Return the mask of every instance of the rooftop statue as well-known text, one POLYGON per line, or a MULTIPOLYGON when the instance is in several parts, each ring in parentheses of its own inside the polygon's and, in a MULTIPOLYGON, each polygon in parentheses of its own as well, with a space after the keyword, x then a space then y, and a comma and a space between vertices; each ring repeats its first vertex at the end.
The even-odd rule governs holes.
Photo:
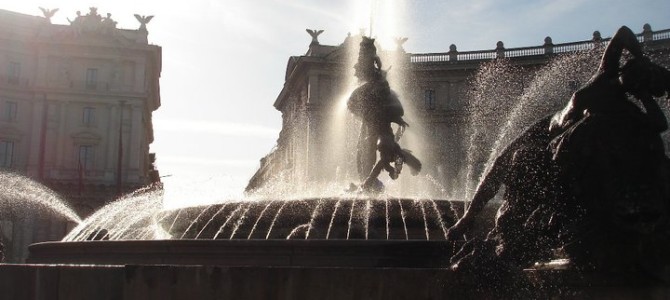
POLYGON ((117 24, 118 23, 111 18, 111 13, 107 13, 105 18, 98 14, 97 7, 90 7, 89 11, 86 15, 82 15, 80 11, 76 11, 76 16, 74 20, 67 19, 70 24, 75 36, 79 36, 84 33, 89 34, 95 34, 99 33, 108 34, 113 34, 117 24))
POLYGON ((357 147, 357 168, 359 176, 362 181, 362 188, 367 191, 380 191, 383 187, 378 179, 382 170, 386 170, 392 179, 397 179, 403 164, 407 164, 415 176, 421 169, 421 163, 411 152, 400 147, 398 141, 403 131, 408 125, 403 119, 404 110, 396 93, 392 91, 386 78, 386 72, 382 70, 381 60, 377 54, 373 39, 362 36, 359 52, 358 60, 354 67, 356 77, 364 83, 353 91, 347 103, 348 109, 362 121, 357 147), (391 123, 396 123, 399 127, 398 134, 394 135, 391 123), (380 155, 379 161, 377 161, 377 150, 380 155), (391 163, 396 164, 392 168, 391 163))
POLYGON ((134 14, 135 17, 140 24, 140 26, 139 30, 142 31, 147 31, 146 24, 147 24, 152 20, 154 16, 148 16, 136 14, 134 14))
POLYGON ((319 45, 318 36, 324 32, 324 30, 316 30, 306 29, 306 31, 312 38, 310 45, 319 45))
POLYGON ((667 129, 667 121, 654 97, 670 96, 670 71, 653 63, 643 54, 637 38, 629 28, 621 27, 613 37, 604 52, 599 68, 589 82, 576 91, 564 109, 539 121, 527 129, 499 155, 478 187, 468 211, 447 233, 449 239, 458 239, 469 232, 475 217, 503 185, 507 186, 494 228, 483 241, 471 240, 453 260, 455 270, 475 270, 482 275, 482 267, 494 273, 498 270, 519 270, 530 266, 536 261, 557 258, 554 253, 561 253, 576 269, 623 270, 641 271, 670 281, 670 274, 665 268, 670 264, 670 222, 670 159, 666 156, 660 133, 667 129), (624 49, 633 57, 619 67, 624 49), (628 97, 639 100, 644 111, 628 97))
POLYGON ((44 16, 47 20, 50 24, 51 23, 51 19, 59 9, 58 8, 52 9, 46 9, 42 7, 39 7, 39 8, 42 12, 44 16))
POLYGON ((111 13, 107 13, 107 16, 102 19, 102 25, 101 27, 104 32, 110 34, 108 33, 112 33, 115 28, 116 28, 117 22, 112 19, 111 17, 111 13))

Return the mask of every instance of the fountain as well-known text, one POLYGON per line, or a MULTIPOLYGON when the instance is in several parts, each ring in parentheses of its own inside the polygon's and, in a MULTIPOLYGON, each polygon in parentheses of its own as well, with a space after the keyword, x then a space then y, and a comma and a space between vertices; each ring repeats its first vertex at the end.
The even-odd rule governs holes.
MULTIPOLYGON (((481 281, 479 265, 471 265, 475 275, 458 273, 468 260, 461 260, 455 272, 448 268, 453 255, 463 242, 457 241, 473 222, 474 214, 496 193, 502 179, 497 178, 500 171, 515 172, 516 178, 524 179, 520 187, 508 182, 508 190, 529 192, 531 200, 544 201, 524 214, 539 211, 537 224, 546 225, 546 216, 556 212, 556 202, 543 200, 572 199, 564 190, 537 191, 551 186, 550 179, 531 183, 529 179, 539 179, 534 173, 553 168, 545 160, 549 124, 536 121, 565 101, 565 95, 550 95, 556 100, 541 108, 528 104, 548 96, 547 81, 557 80, 555 66, 584 59, 591 62, 589 55, 562 58, 540 71, 520 99, 506 114, 505 123, 489 142, 494 144, 490 153, 473 153, 473 162, 477 154, 487 157, 484 167, 467 172, 470 180, 483 173, 471 204, 428 197, 398 197, 385 193, 377 178, 382 170, 388 171, 392 179, 398 176, 404 163, 418 172, 421 164, 398 144, 398 137, 388 132, 392 121, 404 127, 402 114, 391 99, 390 112, 366 125, 377 128, 361 135, 357 168, 361 186, 344 193, 339 185, 331 195, 289 198, 275 197, 229 201, 214 204, 165 210, 162 206, 162 190, 151 188, 128 195, 105 207, 83 220, 62 208, 60 213, 79 224, 62 241, 31 245, 29 263, 53 265, 37 267, 39 280, 58 282, 78 281, 83 287, 103 288, 110 298, 161 298, 185 296, 202 299, 226 298, 312 298, 335 299, 349 298, 470 297, 492 297, 501 291, 484 289, 478 282, 493 283, 497 281, 481 281), (510 162, 511 157, 527 159, 521 163, 510 162), (458 223, 460 211, 469 211, 458 223), (525 152, 515 149, 519 143, 525 152)), ((649 217, 654 223, 663 216, 649 215, 649 207, 627 206, 622 201, 623 219, 641 220, 644 227, 649 217)), ((361 77, 370 76, 364 72, 382 72, 381 63, 373 52, 360 51, 361 77)), ((0 271, 0 282, 31 281, 33 275, 17 266, 2 266, 6 270, 17 270, 13 278, 0 271)), ((350 106, 351 111, 385 109, 392 94, 386 81, 381 102, 371 108, 350 106)), ((568 257, 580 263, 593 258, 578 247, 567 250, 568 257)), ((78 293, 64 290, 58 283, 35 287, 45 293, 78 293)), ((477 251, 492 246, 484 241, 484 246, 465 247, 459 258, 476 257, 477 251)), ((487 65, 491 68, 509 69, 501 60, 487 65)), ((357 101, 370 101, 370 96, 363 91, 357 101)), ((474 261, 489 269, 489 261, 474 261)), ((472 144, 482 140, 475 131, 472 144)), ((495 267, 510 267, 497 261, 495 267)), ((510 295, 520 295, 508 290, 501 290, 510 295)), ((526 245, 522 250, 538 250, 526 245)), ((487 229, 474 225, 474 231, 487 229)), ((34 197, 30 199, 53 199, 48 197, 34 197)), ((479 93, 496 92, 479 89, 479 93)), ((531 219, 529 215, 523 215, 524 221, 531 219)), ((365 121, 370 114, 362 113, 365 121)), ((375 45, 364 39, 367 46, 375 45)))
MULTIPOLYGON (((315 267, 446 267, 454 244, 446 240, 447 229, 456 222, 458 205, 444 199, 397 197, 383 193, 383 184, 377 178, 384 169, 396 180, 401 173, 419 174, 422 164, 411 151, 401 148, 398 142, 407 124, 403 119, 404 110, 397 93, 391 89, 372 38, 362 36, 355 74, 362 82, 352 93, 348 103, 349 110, 361 119, 357 166, 361 186, 345 191, 341 185, 339 195, 288 199, 266 198, 228 202, 169 210, 161 210, 160 190, 148 190, 127 196, 105 207, 84 220, 59 243, 43 243, 31 246, 30 263, 92 263, 123 264, 155 262, 177 264, 315 267), (393 134, 391 123, 399 124, 398 134, 393 134), (211 253, 226 253, 235 255, 212 256, 211 253), (171 255, 175 248, 184 255, 171 255), (169 245, 170 251, 164 252, 165 245, 169 245)), ((320 31, 308 30, 315 44, 320 31)))

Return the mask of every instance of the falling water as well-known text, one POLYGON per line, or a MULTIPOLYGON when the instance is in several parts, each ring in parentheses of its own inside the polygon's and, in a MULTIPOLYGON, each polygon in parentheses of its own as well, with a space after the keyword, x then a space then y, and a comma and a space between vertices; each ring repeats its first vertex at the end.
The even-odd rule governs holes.
POLYGON ((238 205, 236 209, 231 212, 226 219, 226 220, 222 226, 219 229, 214 236, 213 239, 217 239, 219 235, 223 232, 225 228, 230 222, 237 213, 242 210, 243 206, 242 205, 238 205))
POLYGON ((227 205, 228 204, 223 204, 223 205, 207 222, 198 233, 195 237, 195 239, 198 239, 208 226, 214 221, 216 217, 224 211, 227 205))
POLYGON ((106 230, 109 238, 121 238, 130 229, 151 227, 152 219, 161 208, 162 198, 162 190, 141 190, 122 197, 118 200, 107 205, 100 209, 83 221, 62 239, 65 241, 85 240, 102 230, 106 230), (126 222, 119 222, 124 219, 126 222))
POLYGON ((389 206, 389 201, 388 197, 384 197, 385 209, 385 215, 386 233, 386 239, 389 240, 390 232, 390 225, 389 206))
POLYGON ((434 199, 430 199, 429 201, 431 202, 434 213, 435 211, 436 220, 438 221, 439 225, 443 232, 445 241, 447 238, 447 229, 446 225, 444 221, 437 205, 437 204, 434 199))
POLYGON ((421 211, 424 223, 424 227, 426 238, 426 240, 430 240, 429 228, 427 219, 426 214, 425 208, 424 201, 419 201, 418 205, 420 206, 421 211))
POLYGON ((302 224, 296 227, 292 230, 290 232, 286 237, 287 240, 293 238, 299 234, 299 232, 306 230, 309 226, 309 224, 302 224))
POLYGON ((34 208, 43 211, 51 212, 63 217, 72 222, 81 223, 81 219, 56 192, 39 183, 24 176, 12 173, 0 172, 0 181, 3 185, 0 188, 0 207, 4 210, 9 208, 30 209, 34 208))
POLYGON ((403 208, 402 203, 399 199, 398 202, 400 209, 401 218, 403 223, 403 227, 405 235, 405 239, 408 240, 409 238, 408 231, 407 227, 405 210, 403 208))
POLYGON ((184 231, 180 237, 180 239, 183 239, 193 226, 198 223, 203 216, 210 208, 214 207, 213 205, 209 205, 206 209, 202 210, 200 214, 198 214, 196 218, 192 220, 188 227, 184 231))
POLYGON ((334 224, 335 217, 341 204, 341 199, 338 199, 336 202, 333 213, 332 213, 328 228, 326 236, 326 240, 330 238, 330 234, 333 227, 333 222, 334 224))
POLYGON ((369 226, 372 204, 371 200, 367 199, 365 204, 364 215, 365 223, 364 227, 365 233, 365 239, 367 240, 369 236, 369 226))
POLYGON ((183 211, 182 209, 178 209, 178 211, 173 220, 170 227, 169 227, 168 231, 171 232, 173 231, 175 224, 176 226, 177 221, 181 216, 182 211, 183 211))
POLYGON ((594 51, 558 56, 545 67, 533 73, 511 65, 508 60, 498 59, 482 66, 473 84, 478 88, 469 95, 474 111, 470 117, 470 133, 468 155, 468 166, 466 178, 466 200, 470 200, 475 189, 472 184, 479 183, 499 153, 525 128, 546 115, 557 111, 567 103, 575 87, 588 81, 598 61, 600 51, 594 51), (475 183, 474 178, 479 178, 475 183))
POLYGON ((233 239, 233 238, 242 224, 243 224, 246 219, 246 216, 251 206, 250 204, 247 204, 246 207, 241 215, 238 219, 234 226, 234 227, 230 236, 229 239, 233 239))
POLYGON ((323 202, 323 200, 321 199, 319 200, 318 201, 317 205, 314 209, 310 217, 310 222, 309 220, 307 231, 305 236, 305 240, 309 238, 309 235, 313 227, 315 220, 319 214, 321 206, 322 206, 323 202))
POLYGON ((282 212, 284 208, 287 203, 288 202, 284 201, 279 209, 275 215, 267 232, 266 239, 268 239, 276 222, 278 217, 279 217, 282 212))
POLYGON ((274 203, 274 201, 269 201, 267 205, 265 205, 264 209, 263 209, 254 223, 254 224, 247 238, 247 239, 251 239, 252 236, 254 232, 255 232, 258 225, 258 224, 272 203, 274 203))
POLYGON ((354 211, 357 201, 352 201, 349 217, 347 229, 347 233, 346 238, 349 239, 350 237, 351 230, 352 226, 352 221, 354 217, 354 211))

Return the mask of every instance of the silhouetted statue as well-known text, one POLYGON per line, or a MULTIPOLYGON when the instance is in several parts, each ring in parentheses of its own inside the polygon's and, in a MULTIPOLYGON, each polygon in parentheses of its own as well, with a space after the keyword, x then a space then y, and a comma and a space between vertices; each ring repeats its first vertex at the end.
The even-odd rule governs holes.
POLYGON ((408 125, 403 119, 404 110, 395 92, 391 90, 382 67, 381 61, 377 54, 373 39, 362 36, 358 59, 355 65, 355 76, 364 83, 352 92, 347 104, 350 111, 362 120, 357 147, 357 167, 360 178, 363 182, 362 187, 366 190, 380 190, 381 184, 377 178, 382 170, 386 170, 392 179, 397 179, 403 164, 407 164, 415 175, 421 168, 421 162, 408 151, 400 148, 392 130, 391 123, 399 124, 401 131, 408 125), (377 163, 377 149, 380 153, 380 159, 377 163), (395 167, 391 167, 390 163, 395 163, 395 167))
POLYGON ((667 129, 667 122, 655 98, 670 92, 670 71, 650 62, 643 54, 636 37, 627 27, 621 27, 608 44, 597 71, 590 81, 574 93, 567 106, 553 116, 546 117, 527 129, 499 155, 480 184, 466 213, 447 233, 449 239, 458 239, 469 230, 475 217, 504 183, 507 189, 494 228, 483 242, 469 242, 454 260, 457 268, 472 269, 483 263, 494 261, 495 269, 502 267, 520 270, 538 260, 551 258, 551 251, 555 248, 562 250, 576 268, 643 270, 659 273, 664 277, 670 275, 665 269, 669 264, 670 168, 670 160, 665 154, 660 133, 667 129), (620 70, 619 64, 624 48, 633 56, 620 70), (628 98, 627 93, 643 103, 644 112, 628 98))
POLYGON ((80 10, 76 12, 76 16, 74 20, 67 19, 71 26, 72 31, 75 37, 78 37, 82 35, 93 35, 98 34, 111 35, 115 34, 117 22, 111 18, 111 13, 107 13, 105 18, 98 13, 97 7, 90 7, 89 11, 86 15, 82 15, 80 10))
POLYGON ((668 128, 667 121, 655 99, 670 91, 670 71, 650 62, 643 54, 636 36, 626 27, 622 27, 614 36, 606 49, 597 73, 586 85, 576 92, 567 106, 553 118, 551 126, 552 135, 556 136, 549 145, 555 162, 560 170, 559 179, 566 190, 563 205, 555 207, 556 213, 564 216, 556 221, 562 228, 559 238, 563 250, 576 265, 584 267, 611 268, 614 264, 623 269, 645 269, 651 271, 660 265, 667 265, 667 255, 658 255, 658 248, 668 250, 667 224, 670 210, 670 160, 666 155, 660 134, 668 128), (620 69, 619 64, 624 48, 633 56, 620 69), (627 92, 641 102, 644 112, 627 97, 627 92))
POLYGON ((148 16, 136 14, 134 14, 134 16, 140 24, 139 30, 142 31, 147 31, 146 24, 147 24, 152 20, 154 16, 148 16))
POLYGON ((51 23, 51 19, 59 9, 58 8, 52 9, 46 9, 42 7, 39 7, 39 8, 42 12, 44 17, 47 19, 48 23, 51 23))
POLYGON ((311 40, 310 46, 313 45, 319 45, 318 36, 324 32, 324 30, 316 30, 306 29, 306 31, 312 38, 312 42, 311 40))
POLYGON ((111 13, 107 13, 106 17, 102 19, 102 31, 105 33, 109 34, 113 33, 115 28, 116 28, 117 22, 112 19, 111 17, 111 13))

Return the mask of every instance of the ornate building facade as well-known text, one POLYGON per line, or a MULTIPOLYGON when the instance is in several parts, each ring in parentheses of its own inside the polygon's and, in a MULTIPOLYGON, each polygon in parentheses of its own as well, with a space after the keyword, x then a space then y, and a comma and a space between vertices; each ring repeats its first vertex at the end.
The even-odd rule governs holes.
MULTIPOLYGON (((24 175, 56 191, 83 217, 122 194, 159 181, 158 173, 153 164, 155 156, 148 151, 153 139, 152 113, 160 106, 161 47, 149 44, 146 24, 151 18, 136 16, 140 24, 136 30, 119 29, 109 13, 103 18, 94 7, 86 14, 77 13, 69 25, 52 24, 50 19, 57 10, 43 10, 44 18, 0 10, 0 169, 4 172, 11 172, 24 175)), ((2 223, 5 241, 13 239, 15 246, 9 258, 15 260, 26 255, 19 247, 37 241, 62 238, 67 226, 62 220, 38 219, 43 217, 32 216, 19 220, 7 220, 2 223)))
MULTIPOLYGON (((468 151, 473 151, 464 136, 472 125, 470 119, 477 109, 472 99, 475 77, 483 66, 503 60, 518 71, 514 78, 505 83, 512 92, 499 98, 490 101, 506 101, 521 97, 527 87, 526 78, 532 78, 536 72, 561 55, 590 51, 607 43, 596 30, 590 40, 558 44, 554 44, 549 36, 540 46, 507 49, 502 42, 498 42, 495 49, 463 52, 459 52, 454 44, 446 53, 407 54, 401 46, 406 39, 397 39, 397 49, 381 55, 384 66, 393 65, 390 73, 404 74, 401 79, 391 80, 391 88, 401 90, 406 110, 414 113, 408 122, 421 133, 421 142, 407 147, 417 151, 425 166, 423 173, 429 175, 437 189, 465 184, 462 180, 468 168, 468 151)), ((261 160, 260 168, 250 180, 246 190, 250 192, 261 190, 270 183, 281 181, 299 189, 316 181, 337 180, 340 175, 336 170, 342 163, 352 159, 350 151, 343 156, 330 155, 340 150, 328 142, 329 126, 341 126, 336 122, 331 121, 337 106, 347 94, 347 90, 353 77, 351 54, 357 54, 357 36, 349 37, 339 46, 320 45, 314 36, 306 55, 289 57, 284 86, 273 106, 282 113, 283 125, 275 149, 261 160)), ((652 53, 660 63, 670 66, 670 30, 653 31, 647 23, 638 37, 647 52, 652 53)), ((346 134, 354 139, 338 138, 338 143, 355 144, 357 132, 350 131, 346 134)), ((496 113, 485 117, 484 122, 499 123, 496 113)), ((574 91, 581 82, 564 82, 574 91)))

